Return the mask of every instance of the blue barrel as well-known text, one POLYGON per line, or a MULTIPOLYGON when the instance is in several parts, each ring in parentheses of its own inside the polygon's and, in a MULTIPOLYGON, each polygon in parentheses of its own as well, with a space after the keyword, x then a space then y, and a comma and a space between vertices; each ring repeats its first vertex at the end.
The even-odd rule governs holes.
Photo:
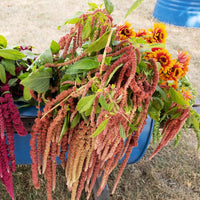
MULTIPOLYGON (((129 159, 128 164, 133 164, 139 161, 143 156, 146 151, 150 141, 152 134, 154 123, 154 122, 149 116, 146 121, 146 124, 139 138, 137 147, 133 148, 131 155, 129 159)), ((15 143, 15 150, 16 164, 31 164, 32 162, 31 158, 30 157, 30 139, 31 137, 29 133, 25 136, 20 136, 16 133, 14 137, 15 143)), ((20 114, 22 118, 27 118, 34 117, 37 115, 37 111, 35 107, 31 107, 27 108, 24 108, 20 109, 20 114)), ((57 156, 57 163, 60 164, 61 162, 59 158, 57 156)), ((125 158, 122 158, 121 162, 125 158)), ((67 158, 67 153, 66 156, 67 158)))
POLYGON ((195 28, 200 28, 200 0, 157 0, 156 4, 154 9, 153 16, 160 21, 178 26, 190 27, 195 28))

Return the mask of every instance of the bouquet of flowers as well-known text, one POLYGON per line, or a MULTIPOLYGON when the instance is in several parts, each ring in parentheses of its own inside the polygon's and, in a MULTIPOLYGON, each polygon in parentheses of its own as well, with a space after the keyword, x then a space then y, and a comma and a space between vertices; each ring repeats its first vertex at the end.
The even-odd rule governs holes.
MULTIPOLYGON (((186 51, 178 52, 177 58, 173 59, 165 47, 167 33, 164 24, 156 23, 152 29, 147 30, 141 29, 136 32, 127 21, 122 25, 114 24, 112 16, 113 6, 109 0, 104 0, 105 8, 99 7, 93 3, 89 3, 90 9, 85 13, 78 13, 64 23, 73 25, 69 32, 60 38, 59 42, 53 41, 48 49, 39 55, 26 54, 30 62, 25 72, 18 76, 23 87, 23 98, 28 102, 34 100, 37 104, 38 114, 32 129, 30 142, 32 163, 31 167, 33 183, 36 189, 40 187, 38 175, 43 173, 46 180, 47 194, 47 200, 52 199, 52 192, 56 185, 56 157, 59 157, 66 176, 68 189, 72 192, 71 199, 79 199, 84 188, 88 194, 87 199, 89 199, 97 177, 104 173, 97 195, 100 195, 106 184, 110 174, 117 165, 120 159, 125 156, 118 173, 112 192, 114 192, 131 153, 132 149, 138 145, 138 139, 146 122, 147 115, 155 120, 155 124, 153 137, 155 142, 160 141, 151 158, 173 138, 178 143, 182 128, 187 126, 194 127, 200 145, 199 125, 200 118, 192 107, 195 100, 195 93, 186 75, 190 58, 186 51), (162 134, 158 131, 162 125, 162 134)), ((126 18, 139 4, 143 1, 136 1, 127 12, 126 18)), ((1 96, 6 95, 3 89, 7 83, 1 76, 1 96)), ((1 103, 0 117, 5 121, 2 101, 1 103)), ((5 122, 1 122, 1 129, 3 134, 5 122)), ((0 161, 4 155, 3 150, 0 154, 0 161)), ((0 169, 4 169, 3 162, 0 163, 0 169)))

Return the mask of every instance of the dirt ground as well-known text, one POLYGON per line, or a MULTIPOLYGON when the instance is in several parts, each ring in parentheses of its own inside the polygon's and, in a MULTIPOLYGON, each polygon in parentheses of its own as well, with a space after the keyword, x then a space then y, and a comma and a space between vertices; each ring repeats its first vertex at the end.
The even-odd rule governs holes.
MULTIPOLYGON (((113 200, 130 200, 134 199, 138 200, 165 199, 192 199, 196 200, 200 199, 200 184, 198 180, 200 180, 200 152, 196 152, 196 147, 195 136, 192 131, 188 131, 183 137, 183 139, 178 148, 173 150, 172 145, 166 148, 152 161, 148 161, 148 155, 152 152, 154 147, 151 145, 146 154, 138 164, 129 166, 125 170, 115 195, 110 198, 113 200)), ((78 11, 87 11, 87 0, 79 1, 81 0, 61 0, 57 1, 51 0, 0 0, 0 35, 4 35, 7 39, 9 45, 30 45, 34 46, 34 51, 39 53, 48 48, 52 40, 58 41, 60 37, 64 35, 69 28, 65 27, 58 31, 57 27, 65 22, 66 19, 74 15, 78 11)), ((167 48, 175 57, 177 50, 186 50, 191 56, 190 70, 188 75, 194 87, 197 91, 198 100, 200 98, 200 89, 199 85, 200 79, 200 29, 179 27, 166 24, 168 33, 167 48)), ((153 27, 153 23, 157 22, 152 16, 156 0, 144 0, 143 4, 138 8, 126 20, 131 23, 135 30, 142 28, 147 29, 153 27)), ((133 1, 112 0, 115 10, 113 14, 114 22, 117 23, 123 22, 123 17, 133 1)), ((112 181, 116 175, 114 171, 109 182, 109 186, 112 186, 112 181)), ((23 173, 21 168, 18 168, 16 176, 23 173)), ((23 187, 16 186, 16 190, 23 190, 23 187)), ((93 2, 103 3, 103 1, 94 0, 93 2)), ((47 199, 41 195, 40 200, 47 199)), ((32 184, 30 179, 27 184, 32 184)), ((35 198, 26 198, 30 200, 35 198)), ((31 179, 30 175, 26 175, 31 179)), ((0 199, 8 199, 5 197, 0 199)))

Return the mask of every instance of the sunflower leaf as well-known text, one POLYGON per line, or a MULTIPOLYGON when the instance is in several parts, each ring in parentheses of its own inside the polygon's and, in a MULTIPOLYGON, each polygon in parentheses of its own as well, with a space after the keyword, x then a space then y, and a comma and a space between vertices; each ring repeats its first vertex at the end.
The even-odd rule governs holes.
POLYGON ((125 13, 125 18, 127 18, 129 14, 130 15, 144 0, 136 0, 128 10, 126 14, 125 13))

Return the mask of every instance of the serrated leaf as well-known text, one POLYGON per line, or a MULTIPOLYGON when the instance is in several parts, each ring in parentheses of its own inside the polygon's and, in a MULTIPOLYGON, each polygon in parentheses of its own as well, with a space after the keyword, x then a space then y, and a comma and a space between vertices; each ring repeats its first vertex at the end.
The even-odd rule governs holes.
POLYGON ((80 121, 81 117, 80 113, 77 113, 73 119, 71 124, 71 128, 74 128, 80 121))
POLYGON ((82 38, 83 40, 89 37, 91 33, 92 29, 91 24, 92 16, 90 17, 88 17, 83 27, 82 34, 82 38))
POLYGON ((108 111, 108 106, 107 102, 102 94, 101 94, 99 98, 99 102, 104 110, 108 111))
POLYGON ((17 50, 13 49, 0 49, 0 56, 6 59, 13 60, 17 60, 21 59, 25 57, 25 55, 17 50))
POLYGON ((26 101, 29 101, 32 97, 30 93, 30 89, 25 87, 24 86, 23 92, 23 96, 26 101))
POLYGON ((119 126, 120 134, 121 138, 124 140, 127 138, 125 132, 125 130, 122 124, 120 123, 119 122, 119 126))
POLYGON ((46 92, 49 88, 50 82, 50 78, 52 78, 52 71, 48 70, 44 70, 42 71, 36 72, 32 72, 28 77, 24 78, 21 82, 21 84, 28 88, 33 89, 33 90, 38 92, 39 93, 46 92))
POLYGON ((98 126, 98 127, 95 131, 91 136, 91 137, 95 137, 101 133, 106 127, 109 120, 109 118, 105 120, 98 126))
POLYGON ((98 61, 94 60, 93 60, 90 58, 85 58, 83 59, 82 59, 78 61, 69 67, 66 72, 68 74, 74 74, 86 72, 91 71, 89 70, 95 69, 99 67, 99 65, 98 61))
POLYGON ((81 113, 85 112, 87 110, 91 107, 92 107, 94 100, 96 96, 97 95, 89 95, 91 96, 87 96, 80 99, 77 105, 77 110, 81 113))
POLYGON ((51 49, 49 48, 47 49, 41 54, 39 58, 42 64, 49 63, 53 63, 53 59, 51 49))
POLYGON ((127 16, 131 14, 144 0, 136 0, 128 10, 126 14, 125 13, 125 18, 127 18, 127 16))
POLYGON ((111 1, 109 0, 104 0, 105 7, 109 15, 110 14, 113 12, 114 8, 114 7, 111 1))
POLYGON ((3 46, 1 47, 6 48, 7 46, 7 42, 6 38, 2 35, 0 35, 0 46, 3 46))
POLYGON ((53 39, 50 46, 51 52, 55 54, 59 52, 60 48, 60 45, 55 41, 53 39))
POLYGON ((4 66, 1 64, 0 65, 0 81, 5 84, 6 82, 6 74, 4 66))
POLYGON ((183 96, 174 89, 172 88, 169 89, 169 93, 170 95, 172 100, 176 103, 183 106, 190 106, 189 102, 186 101, 183 96))
POLYGON ((90 44, 87 50, 87 53, 95 52, 99 51, 104 48, 106 47, 106 45, 110 32, 111 31, 108 31, 106 32, 98 39, 94 42, 90 44))
POLYGON ((1 64, 6 68, 4 69, 12 75, 15 76, 16 75, 15 72, 15 61, 6 59, 3 59, 1 62, 1 64))

